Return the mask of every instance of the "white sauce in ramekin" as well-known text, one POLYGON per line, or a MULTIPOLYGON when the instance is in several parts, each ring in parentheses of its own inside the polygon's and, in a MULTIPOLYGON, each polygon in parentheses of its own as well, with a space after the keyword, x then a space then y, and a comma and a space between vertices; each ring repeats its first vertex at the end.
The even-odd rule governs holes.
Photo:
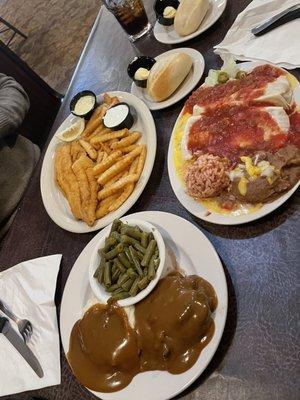
POLYGON ((93 96, 89 95, 79 98, 75 105, 74 110, 75 114, 79 115, 83 115, 87 114, 90 110, 92 110, 95 104, 95 99, 93 96))

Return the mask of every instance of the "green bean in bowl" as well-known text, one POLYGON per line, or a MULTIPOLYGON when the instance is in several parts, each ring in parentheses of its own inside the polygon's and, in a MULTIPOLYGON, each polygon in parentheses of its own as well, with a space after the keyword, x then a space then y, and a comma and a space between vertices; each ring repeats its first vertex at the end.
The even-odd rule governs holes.
POLYGON ((150 293, 157 283, 161 275, 163 269, 165 258, 165 247, 163 239, 157 228, 151 224, 145 221, 128 218, 124 218, 121 220, 117 219, 112 223, 111 227, 107 229, 107 233, 102 232, 99 234, 100 238, 92 257, 90 267, 90 284, 94 294, 101 302, 105 302, 110 298, 115 299, 122 306, 127 306, 132 305, 141 300, 150 293))

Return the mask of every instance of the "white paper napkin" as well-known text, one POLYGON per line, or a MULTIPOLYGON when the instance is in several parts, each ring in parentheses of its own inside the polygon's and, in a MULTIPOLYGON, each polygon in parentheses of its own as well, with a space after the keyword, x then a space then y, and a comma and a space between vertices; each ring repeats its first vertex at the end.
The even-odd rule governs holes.
MULTIPOLYGON (((33 326, 33 334, 28 344, 38 359, 44 371, 44 378, 39 378, 28 364, 1 333, 0 336, 0 397, 2 396, 59 384, 61 383, 60 362, 59 337, 54 297, 57 277, 62 255, 53 255, 23 262, 5 271, 0 274, 0 297, 12 310, 18 317, 29 319, 33 326)), ((13 328, 18 332, 17 325, 10 321, 13 328)))
POLYGON ((300 0, 253 0, 244 11, 239 14, 232 26, 221 43, 214 47, 217 54, 226 53, 231 53, 236 59, 244 61, 267 61, 284 68, 291 69, 300 67, 300 42, 299 38, 300 30, 300 19, 289 22, 259 37, 255 37, 251 32, 252 28, 264 22, 273 16, 300 2, 300 0))

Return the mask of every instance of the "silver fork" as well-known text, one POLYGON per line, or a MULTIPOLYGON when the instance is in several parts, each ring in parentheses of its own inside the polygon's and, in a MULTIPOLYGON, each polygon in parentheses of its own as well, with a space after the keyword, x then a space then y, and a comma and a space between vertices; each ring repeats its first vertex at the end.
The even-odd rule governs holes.
POLYGON ((33 330, 32 325, 30 321, 26 319, 21 319, 16 316, 3 302, 4 301, 0 300, 0 310, 4 313, 17 324, 18 328, 19 331, 25 342, 27 342, 30 340, 33 330))

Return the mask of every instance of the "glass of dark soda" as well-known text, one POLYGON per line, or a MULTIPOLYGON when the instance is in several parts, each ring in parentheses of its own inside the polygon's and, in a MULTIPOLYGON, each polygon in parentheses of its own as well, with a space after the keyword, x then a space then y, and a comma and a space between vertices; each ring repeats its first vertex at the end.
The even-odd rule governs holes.
POLYGON ((147 14, 146 14, 142 0, 104 0, 104 3, 108 10, 111 11, 127 34, 128 34, 129 40, 133 42, 140 38, 149 32, 151 25, 148 20, 147 14))

